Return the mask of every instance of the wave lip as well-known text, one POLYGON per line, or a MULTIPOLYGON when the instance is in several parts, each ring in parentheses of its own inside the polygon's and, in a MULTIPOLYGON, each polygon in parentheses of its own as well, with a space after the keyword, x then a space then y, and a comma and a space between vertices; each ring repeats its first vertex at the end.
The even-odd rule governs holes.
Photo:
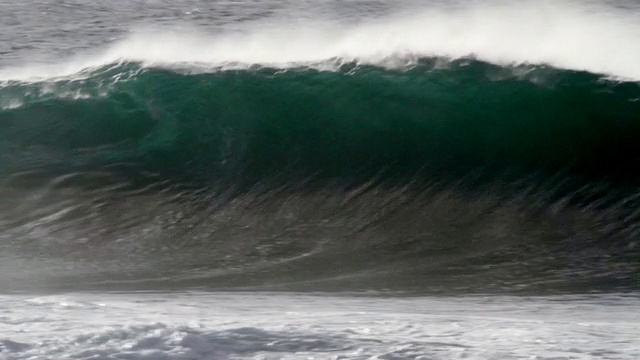
POLYGON ((75 75, 87 69, 96 69, 113 63, 138 62, 151 67, 190 67, 205 71, 218 71, 222 69, 245 69, 256 65, 277 68, 313 66, 327 70, 337 70, 336 64, 355 62, 361 64, 400 68, 414 65, 417 59, 431 57, 457 59, 470 57, 500 65, 529 64, 543 64, 564 69, 585 71, 631 81, 640 81, 640 25, 637 21, 638 11, 592 6, 588 7, 564 2, 552 4, 526 3, 517 5, 501 4, 489 4, 452 8, 434 8, 372 20, 363 20, 347 25, 328 20, 302 23, 289 20, 273 19, 238 30, 208 34, 202 32, 164 31, 156 29, 133 30, 129 36, 93 56, 78 56, 73 60, 60 64, 21 67, 0 70, 0 80, 29 81, 75 75))

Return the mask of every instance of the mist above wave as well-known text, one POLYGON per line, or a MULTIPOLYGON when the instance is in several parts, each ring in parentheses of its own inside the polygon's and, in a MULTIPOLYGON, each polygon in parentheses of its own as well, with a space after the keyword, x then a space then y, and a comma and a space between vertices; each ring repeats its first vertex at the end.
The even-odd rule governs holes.
POLYGON ((75 75, 85 70, 123 62, 138 62, 151 67, 189 67, 204 71, 216 71, 222 69, 245 69, 256 65, 277 68, 308 66, 332 71, 345 62, 404 69, 423 57, 439 57, 453 59, 469 57, 501 65, 524 64, 544 64, 559 68, 591 72, 633 81, 640 81, 640 27, 635 10, 571 3, 514 3, 477 3, 468 6, 423 8, 412 12, 405 11, 373 19, 363 19, 346 24, 335 20, 299 18, 286 19, 278 16, 223 31, 211 32, 193 28, 165 28, 152 25, 132 29, 129 34, 105 49, 94 51, 91 55, 75 54, 70 59, 54 64, 29 65, 0 69, 0 80, 28 81, 75 75))

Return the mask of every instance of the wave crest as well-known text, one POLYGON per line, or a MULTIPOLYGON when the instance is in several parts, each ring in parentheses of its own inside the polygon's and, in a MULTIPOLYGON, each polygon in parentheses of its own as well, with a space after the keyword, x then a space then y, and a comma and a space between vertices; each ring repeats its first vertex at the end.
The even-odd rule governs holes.
POLYGON ((210 33, 182 30, 169 31, 153 28, 133 30, 129 35, 96 55, 80 56, 61 64, 5 69, 0 70, 0 80, 18 80, 27 81, 73 75, 87 68, 94 69, 113 63, 136 62, 153 67, 195 67, 202 71, 217 71, 221 69, 246 69, 256 65, 277 68, 312 66, 335 71, 339 64, 354 62, 361 64, 400 68, 415 64, 416 59, 431 57, 457 59, 470 57, 500 65, 529 64, 542 64, 565 69, 591 72, 633 81, 640 81, 640 26, 636 9, 618 9, 595 5, 589 6, 555 2, 551 4, 535 2, 512 4, 483 2, 475 5, 421 9, 376 19, 358 20, 348 24, 327 20, 297 22, 291 19, 271 18, 236 29, 210 33))

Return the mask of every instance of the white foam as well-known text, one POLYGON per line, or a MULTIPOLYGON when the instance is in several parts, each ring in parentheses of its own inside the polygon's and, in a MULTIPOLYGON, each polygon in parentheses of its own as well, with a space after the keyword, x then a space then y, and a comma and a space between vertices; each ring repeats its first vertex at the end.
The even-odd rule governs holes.
POLYGON ((554 2, 545 2, 489 5, 485 3, 460 8, 434 8, 373 20, 366 20, 350 25, 325 20, 297 22, 286 19, 273 19, 247 27, 239 31, 210 34, 194 31, 161 31, 157 29, 133 30, 129 36, 94 56, 76 58, 63 64, 7 69, 0 69, 0 80, 28 80, 77 75, 84 70, 121 62, 138 62, 147 66, 176 67, 190 66, 201 70, 240 69, 256 65, 280 68, 304 66, 317 66, 329 71, 344 62, 400 67, 409 65, 417 58, 434 56, 452 58, 474 57, 481 60, 499 64, 545 64, 564 69, 582 70, 640 82, 640 23, 637 10, 623 11, 619 9, 554 2))
POLYGON ((11 110, 19 108, 24 104, 21 100, 14 98, 9 98, 7 99, 0 99, 0 109, 3 110, 11 110))
POLYGON ((44 296, 32 299, 25 295, 0 295, 0 358, 9 360, 36 359, 367 359, 389 358, 402 359, 463 358, 476 359, 499 358, 561 358, 590 359, 603 355, 618 359, 638 359, 640 352, 638 336, 638 299, 632 295, 605 294, 589 296, 519 297, 486 296, 482 297, 358 297, 284 293, 189 293, 136 292, 119 294, 99 293, 44 296))

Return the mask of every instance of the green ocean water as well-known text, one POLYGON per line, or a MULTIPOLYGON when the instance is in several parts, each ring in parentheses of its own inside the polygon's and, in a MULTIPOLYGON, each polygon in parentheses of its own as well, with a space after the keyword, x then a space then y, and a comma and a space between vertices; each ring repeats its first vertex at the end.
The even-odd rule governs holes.
POLYGON ((631 290, 637 287, 638 190, 640 89, 639 83, 616 81, 589 73, 530 66, 502 67, 471 60, 454 61, 443 67, 438 59, 423 59, 418 65, 400 70, 345 64, 337 72, 298 67, 286 70, 259 68, 197 72, 180 69, 143 68, 135 64, 116 65, 84 73, 82 77, 34 82, 6 82, 0 91, 6 104, 0 115, 0 139, 5 246, 19 258, 6 263, 7 268, 26 268, 8 280, 15 287, 127 288, 185 287, 352 290, 381 289, 416 292, 540 291, 545 292, 631 290), (47 275, 41 273, 32 261, 46 263, 47 275))
POLYGON ((0 7, 0 111, 0 291, 213 289, 334 291, 338 292, 385 291, 413 294, 507 293, 540 294, 637 291, 640 247, 640 96, 638 5, 630 1, 503 2, 499 1, 420 2, 416 1, 206 2, 194 0, 101 2, 89 0, 5 1, 0 7))
POLYGON ((0 0, 0 358, 5 360, 65 358, 172 359, 640 359, 638 304, 640 282, 640 4, 635 0, 238 0, 0 0))
POLYGON ((542 178, 571 177, 582 183, 606 183, 616 187, 637 187, 640 180, 640 121, 640 86, 636 83, 611 81, 592 74, 539 67, 504 68, 475 61, 457 61, 440 70, 431 59, 403 71, 346 65, 336 73, 301 68, 288 70, 258 69, 199 74, 157 69, 143 69, 132 63, 89 73, 85 79, 5 84, 0 90, 7 105, 0 113, 1 170, 14 172, 29 170, 35 166, 53 170, 128 162, 144 170, 160 172, 180 181, 253 185, 269 180, 292 182, 308 178, 351 184, 375 179, 402 182, 417 181, 432 182, 480 177, 487 181, 500 181, 501 176, 523 177, 533 174, 542 178))

